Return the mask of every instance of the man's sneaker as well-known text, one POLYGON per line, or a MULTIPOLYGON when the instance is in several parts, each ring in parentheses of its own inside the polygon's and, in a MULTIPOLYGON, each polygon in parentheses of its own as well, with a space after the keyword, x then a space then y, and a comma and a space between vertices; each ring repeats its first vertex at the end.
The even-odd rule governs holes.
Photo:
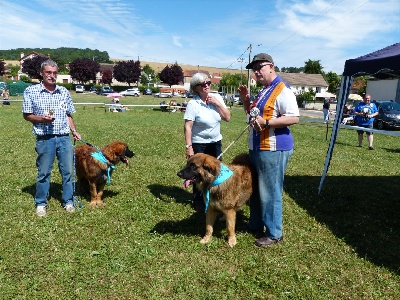
POLYGON ((36 212, 39 217, 43 217, 46 216, 46 207, 44 206, 37 206, 36 211, 36 212))
POLYGON ((75 206, 74 208, 73 204, 68 204, 65 206, 65 210, 70 213, 75 212, 75 206))

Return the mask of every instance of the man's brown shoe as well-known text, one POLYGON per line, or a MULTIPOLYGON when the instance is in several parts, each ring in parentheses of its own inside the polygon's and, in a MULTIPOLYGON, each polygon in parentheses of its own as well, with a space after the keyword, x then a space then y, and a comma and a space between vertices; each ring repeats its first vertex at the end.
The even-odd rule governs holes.
POLYGON ((275 244, 279 243, 283 241, 283 236, 277 239, 271 239, 267 237, 263 237, 255 241, 255 245, 259 247, 266 247, 271 246, 275 244))

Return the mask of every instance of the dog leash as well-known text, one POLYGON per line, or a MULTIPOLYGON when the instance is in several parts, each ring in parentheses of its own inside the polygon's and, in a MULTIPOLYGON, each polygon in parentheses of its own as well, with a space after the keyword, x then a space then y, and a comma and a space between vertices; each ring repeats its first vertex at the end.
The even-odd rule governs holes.
POLYGON ((77 180, 76 169, 76 140, 74 140, 73 149, 73 179, 72 177, 73 183, 73 204, 76 209, 82 209, 84 206, 82 202, 80 201, 76 195, 76 184, 77 180))
POLYGON ((226 151, 241 137, 245 131, 249 128, 250 124, 246 126, 246 127, 235 140, 231 142, 228 146, 217 158, 219 160, 222 155, 225 154, 226 151))
POLYGON ((96 149, 101 152, 101 149, 98 147, 82 139, 78 140, 83 143, 96 149))
MULTIPOLYGON (((239 135, 235 140, 231 142, 228 146, 217 158, 219 160, 222 155, 238 140, 249 127, 250 125, 250 121, 249 123, 246 127, 239 135)), ((249 114, 251 118, 255 118, 260 114, 260 110, 256 107, 254 107, 250 110, 249 114)))

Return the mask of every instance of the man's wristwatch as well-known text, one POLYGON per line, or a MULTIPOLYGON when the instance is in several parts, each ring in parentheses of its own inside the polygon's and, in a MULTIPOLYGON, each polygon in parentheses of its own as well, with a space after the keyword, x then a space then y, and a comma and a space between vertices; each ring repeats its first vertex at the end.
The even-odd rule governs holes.
POLYGON ((191 144, 189 145, 184 146, 187 148, 185 149, 187 149, 193 146, 191 144))

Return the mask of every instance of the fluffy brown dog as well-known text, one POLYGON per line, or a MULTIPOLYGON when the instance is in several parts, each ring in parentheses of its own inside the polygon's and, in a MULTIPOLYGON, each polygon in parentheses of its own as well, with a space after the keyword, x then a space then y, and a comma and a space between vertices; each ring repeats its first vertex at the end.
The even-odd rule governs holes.
POLYGON ((92 157, 91 154, 98 151, 97 149, 87 144, 76 147, 76 163, 77 185, 77 190, 81 193, 89 187, 91 197, 89 205, 93 207, 96 206, 103 206, 105 205, 102 199, 104 187, 107 181, 112 174, 113 168, 118 162, 122 162, 128 165, 128 161, 127 157, 131 158, 135 155, 124 142, 114 141, 101 149, 101 152, 107 160, 107 164, 102 162, 96 158, 92 157))
POLYGON ((209 242, 213 232, 213 227, 219 210, 225 216, 228 235, 228 243, 231 248, 237 243, 235 234, 236 212, 249 200, 253 190, 253 179, 255 177, 250 164, 250 157, 246 154, 241 154, 235 157, 231 164, 227 167, 234 173, 220 184, 213 186, 221 171, 221 162, 214 157, 203 153, 198 153, 188 159, 187 164, 177 175, 185 180, 184 187, 187 187, 190 183, 194 183, 198 189, 203 191, 204 200, 207 204, 206 194, 209 190, 209 202, 206 214, 206 231, 205 235, 200 242, 204 244, 209 242))

